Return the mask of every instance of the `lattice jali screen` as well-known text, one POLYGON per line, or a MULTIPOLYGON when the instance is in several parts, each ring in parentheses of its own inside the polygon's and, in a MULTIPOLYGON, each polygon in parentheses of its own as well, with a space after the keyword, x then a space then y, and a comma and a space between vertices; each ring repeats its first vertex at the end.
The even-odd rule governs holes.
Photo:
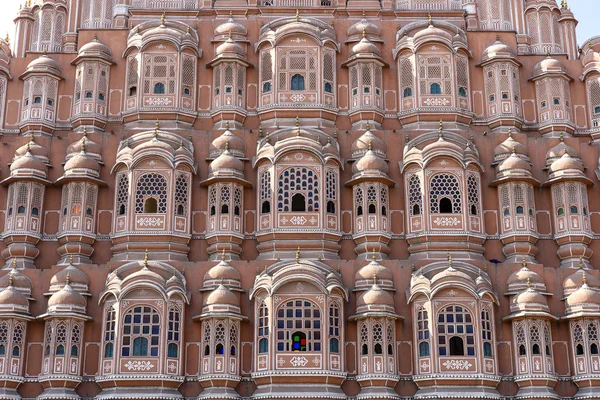
POLYGON ((49 8, 45 9, 38 9, 34 14, 34 27, 33 27, 30 47, 30 51, 39 52, 47 51, 48 52, 62 52, 62 36, 64 32, 65 16, 65 12, 56 10, 49 8))
POLYGON ((511 2, 510 0, 476 0, 477 9, 477 13, 479 25, 479 29, 484 30, 492 30, 496 31, 501 30, 513 30, 511 2))
POLYGON ((527 11, 526 17, 527 25, 527 29, 530 39, 530 52, 534 54, 561 53, 563 50, 559 22, 558 24, 559 15, 558 11, 555 12, 545 8, 537 10, 531 9, 527 11))
POLYGON ((459 10, 462 6, 462 0, 396 0, 396 8, 402 10, 459 10))
POLYGON ((136 8, 159 9, 157 10, 166 9, 194 9, 198 7, 197 0, 133 0, 131 4, 132 4, 132 8, 136 8))
POLYGON ((82 20, 81 27, 85 29, 95 28, 103 29, 112 28, 113 22, 113 10, 117 0, 85 0, 81 2, 81 16, 82 20))

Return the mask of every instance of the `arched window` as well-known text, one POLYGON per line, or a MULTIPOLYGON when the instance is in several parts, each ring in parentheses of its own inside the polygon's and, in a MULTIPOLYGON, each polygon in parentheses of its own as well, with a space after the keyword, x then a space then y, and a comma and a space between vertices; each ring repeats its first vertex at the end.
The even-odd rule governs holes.
POLYGON ((430 180, 430 210, 431 214, 446 213, 460 214, 462 212, 461 203, 461 194, 458 180, 453 174, 437 174, 430 180))
POLYGON ((438 315, 438 348, 440 356, 456 355, 475 356, 475 341, 473 319, 469 311, 462 306, 451 306, 443 308, 438 315))
POLYGON ((327 202, 327 213, 335 213, 335 203, 331 200, 327 202))
POLYGON ((6 353, 6 346, 4 344, 0 344, 0 356, 4 356, 6 353))
POLYGON ((413 96, 412 95, 412 88, 408 87, 406 88, 405 88, 403 92, 403 96, 404 98, 409 97, 413 96))
POLYGON ((430 86, 430 94, 433 95, 438 95, 442 94, 441 87, 439 83, 432 83, 430 86))
POLYGON ((422 205, 422 194, 421 181, 419 176, 415 174, 410 177, 408 181, 408 187, 409 203, 411 206, 410 210, 411 210, 413 216, 421 215, 422 205))
POLYGON ((477 175, 472 172, 468 172, 467 183, 467 198, 469 206, 469 211, 470 215, 477 216, 479 215, 479 206, 480 202, 479 187, 479 180, 477 175))
POLYGON ((290 300, 280 307, 277 313, 277 351, 313 351, 317 352, 322 350, 321 341, 321 310, 312 302, 305 300, 290 300))
POLYGON ((541 353, 541 338, 540 331, 537 325, 533 325, 530 327, 530 331, 529 333, 532 352, 533 355, 540 355, 541 353))
POLYGON ((326 82, 324 85, 324 91, 328 93, 332 93, 333 92, 332 88, 332 84, 330 82, 326 82))
POLYGON ((329 322, 328 331, 328 335, 330 339, 329 344, 329 349, 331 353, 339 353, 340 322, 341 315, 340 314, 340 308, 336 302, 331 302, 329 309, 329 317, 328 324, 329 322))
POLYGON ((261 213, 270 213, 270 202, 268 201, 263 201, 261 208, 261 213))
POLYGON ((301 211, 315 212, 320 210, 320 198, 318 176, 316 172, 309 168, 292 167, 286 170, 279 176, 278 201, 278 212, 301 211), (295 196, 299 194, 302 196, 295 196))
POLYGON ((361 351, 361 355, 368 355, 369 353, 369 332, 368 327, 366 323, 363 323, 360 331, 361 351))
POLYGON ((173 358, 178 358, 178 344, 180 340, 181 325, 181 321, 180 311, 174 306, 170 306, 168 314, 167 339, 168 347, 168 357, 173 358))
POLYGON ((296 74, 292 76, 291 81, 291 90, 305 90, 305 87, 304 76, 303 76, 299 74, 296 74))
POLYGON ((263 302, 260 306, 258 310, 258 316, 257 320, 258 330, 257 334, 259 338, 259 353, 267 353, 269 350, 268 335, 269 337, 269 314, 267 305, 263 302))
POLYGON ((147 198, 144 203, 144 213, 150 214, 151 213, 157 213, 158 206, 157 201, 155 198, 147 198))
POLYGON ((417 337, 419 344, 419 356, 421 357, 430 356, 430 347, 429 343, 430 337, 429 327, 428 312, 425 308, 421 308, 417 313, 417 326, 418 330, 417 333, 417 337))
POLYGON ((362 216, 363 214, 363 192, 362 188, 358 187, 357 187, 355 191, 355 195, 356 215, 358 216, 362 216))
POLYGON ((148 356, 157 357, 159 353, 160 325, 159 313, 154 308, 147 306, 137 306, 127 311, 123 319, 122 344, 121 354, 123 357, 138 356, 148 356))
POLYGON ((263 84, 263 93, 270 92, 272 90, 272 86, 270 82, 266 82, 264 83, 263 84))
POLYGON ((481 315, 481 336, 483 341, 483 345, 484 357, 493 357, 492 348, 492 325, 491 312, 488 310, 482 310, 481 315))
POLYGON ((384 354, 383 353, 383 330, 381 324, 374 324, 372 330, 373 352, 373 354, 378 355, 384 354))
POLYGON ((461 97, 467 97, 467 92, 466 88, 462 87, 459 87, 458 91, 458 95, 461 97))
POLYGON ((153 93, 154 94, 165 94, 165 86, 163 82, 158 82, 154 84, 153 93))
POLYGON ((307 211, 306 210, 306 201, 304 195, 300 194, 301 193, 297 193, 292 196, 292 211, 301 212, 307 211))
POLYGON ((271 172, 267 170, 262 172, 260 176, 260 197, 262 202, 261 207, 261 213, 270 213, 271 210, 270 203, 272 195, 271 182, 271 172))

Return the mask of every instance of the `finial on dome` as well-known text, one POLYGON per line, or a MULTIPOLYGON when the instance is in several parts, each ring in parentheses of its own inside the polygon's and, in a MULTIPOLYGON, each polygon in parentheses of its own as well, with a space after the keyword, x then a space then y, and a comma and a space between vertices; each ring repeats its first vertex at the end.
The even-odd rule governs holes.
POLYGON ((372 139, 370 139, 368 145, 368 150, 371 151, 372 151, 372 139))
POLYGON ((375 273, 373 276, 373 285, 377 285, 377 276, 375 273))
POLYGON ((263 136, 263 130, 261 126, 259 129, 259 138, 262 138, 263 136))
POLYGON ((70 285, 70 272, 68 272, 66 276, 66 282, 65 280, 66 285, 70 285))
POLYGON ((522 260, 522 266, 523 268, 527 268, 527 263, 525 257, 523 257, 522 260))
POLYGON ((300 247, 298 246, 296 254, 296 262, 298 263, 300 259, 300 247))
POLYGON ((87 126, 85 126, 84 125, 82 134, 84 137, 87 136, 87 126))
POLYGON ((161 16, 161 25, 165 26, 163 25, 165 25, 166 13, 167 12, 163 12, 163 14, 161 16))
POLYGON ((8 280, 9 278, 9 282, 8 286, 11 287, 13 286, 13 278, 11 273, 9 273, 8 280))
POLYGON ((155 127, 153 135, 154 138, 157 138, 158 136, 159 127, 159 123, 158 118, 155 123, 155 127))
POLYGON ((365 9, 363 8, 362 12, 362 16, 365 17, 366 15, 365 9))
POLYGON ((559 138, 560 142, 564 142, 564 137, 563 132, 560 132, 560 136, 559 138))
POLYGON ((452 257, 448 251, 447 255, 447 259, 449 267, 452 268, 452 257))
POLYGON ((584 257, 580 256, 579 263, 579 269, 583 269, 584 265, 583 262, 583 258, 584 257))
POLYGON ((233 16, 233 12, 231 9, 229 12, 229 17, 232 18, 233 16))
POLYGON ((27 153, 31 152, 30 151, 30 148, 32 141, 28 141, 30 142, 27 142, 27 153))
POLYGON ((362 38, 365 39, 366 37, 366 30, 367 29, 363 28, 362 33, 362 38))
POLYGON ((527 279, 527 286, 529 290, 531 288, 531 284, 529 276, 527 279))
POLYGON ((225 146, 225 151, 229 151, 229 141, 226 141, 225 146))
POLYGON ((148 266, 148 262, 149 256, 148 249, 146 247, 145 251, 144 260, 143 264, 144 262, 144 267, 146 270, 148 266))
POLYGON ((222 249, 221 260, 224 261, 225 261, 226 256, 225 251, 225 249, 222 249))
POLYGON ((84 152, 85 154, 86 150, 86 139, 85 136, 82 140, 82 148, 81 146, 82 152, 84 152))
POLYGON ((443 138, 443 122, 441 119, 439 123, 438 134, 439 138, 443 138))
POLYGON ((430 13, 428 15, 428 21, 429 25, 432 25, 433 23, 432 17, 430 13))
POLYGON ((6 43, 10 43, 10 37, 8 32, 7 31, 5 39, 6 43))
POLYGON ((374 261, 376 260, 376 252, 374 247, 373 246, 372 252, 372 256, 371 256, 374 261))
POLYGON ((230 39, 231 41, 232 37, 232 31, 230 30, 228 34, 228 39, 230 39))
POLYGON ((34 140, 34 133, 35 132, 31 131, 29 136, 30 138, 30 142, 33 142, 34 140))
POLYGON ((499 42, 500 40, 500 35, 496 35, 496 41, 499 42))
POLYGON ((188 25, 186 29, 186 33, 189 34, 190 34, 191 30, 191 27, 188 25))
POLYGON ((512 138, 513 133, 512 128, 513 127, 509 127, 508 134, 509 138, 512 138))
POLYGON ((73 256, 71 253, 69 256, 69 264, 72 265, 73 265, 73 256))
POLYGON ((566 2, 565 4, 565 0, 561 0, 560 4, 561 6, 561 8, 565 8, 566 2))
POLYGON ((300 136, 300 131, 299 118, 300 117, 296 116, 295 123, 297 130, 296 136, 300 136))
POLYGON ((226 130, 230 130, 228 129, 230 128, 229 121, 226 121, 225 128, 226 126, 226 130))
POLYGON ((583 285, 581 286, 587 285, 587 280, 586 273, 587 272, 583 271, 582 278, 583 285))
POLYGON ((16 269, 17 265, 17 259, 15 258, 13 258, 12 263, 12 269, 16 269))
POLYGON ((370 131, 370 124, 367 120, 366 127, 366 131, 370 131))
POLYGON ((296 9, 296 16, 295 14, 296 21, 299 21, 299 9, 296 9))

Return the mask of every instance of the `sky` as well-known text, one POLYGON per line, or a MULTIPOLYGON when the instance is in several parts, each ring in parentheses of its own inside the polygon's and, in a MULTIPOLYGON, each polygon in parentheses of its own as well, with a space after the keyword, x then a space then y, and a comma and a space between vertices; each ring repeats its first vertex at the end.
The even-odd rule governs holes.
MULTIPOLYGON (((575 16, 580 21, 577 30, 578 40, 579 44, 583 43, 586 39, 596 35, 600 35, 600 27, 596 26, 599 4, 598 0, 568 0, 568 4, 575 16)), ((24 4, 25 0, 0 0, 0 33, 1 37, 5 37, 7 31, 12 39, 14 36, 14 27, 13 20, 19 8, 19 4, 24 4)), ((92 0, 83 0, 87 2, 92 0)))

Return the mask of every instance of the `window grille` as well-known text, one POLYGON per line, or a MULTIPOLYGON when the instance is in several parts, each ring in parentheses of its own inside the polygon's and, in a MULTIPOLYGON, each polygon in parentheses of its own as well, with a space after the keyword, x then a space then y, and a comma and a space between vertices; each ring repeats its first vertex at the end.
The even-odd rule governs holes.
POLYGON ((122 173, 117 176, 117 200, 116 204, 117 206, 117 210, 116 215, 123 215, 127 214, 129 194, 129 178, 127 173, 122 173))
POLYGON ((493 357, 492 324, 491 311, 487 309, 483 309, 481 312, 481 322, 482 328, 481 335, 483 343, 483 349, 484 357, 493 357))
POLYGON ((147 356, 157 357, 159 353, 160 329, 160 321, 159 314, 154 308, 147 306, 136 306, 128 311, 125 315, 123 321, 121 357, 125 357, 138 356, 142 357, 147 356))
POLYGON ((189 187, 189 180, 187 175, 183 173, 179 173, 177 176, 175 186, 175 211, 177 215, 187 216, 188 210, 188 203, 189 193, 188 195, 189 187))
POLYGON ((112 28, 113 22, 113 12, 116 1, 114 0, 90 0, 81 2, 82 12, 81 10, 82 18, 82 28, 87 29, 105 29, 112 28))
POLYGON ((430 211, 433 215, 441 212, 440 203, 444 198, 450 200, 452 207, 451 213, 458 214, 462 212, 461 201, 461 194, 458 180, 454 175, 448 174, 438 174, 431 178, 430 185, 430 211))
POLYGON ((362 355, 368 355, 369 353, 369 330, 366 322, 363 322, 360 331, 361 354, 362 355))
POLYGON ((478 216, 480 213, 480 209, 479 205, 480 201, 479 190, 479 181, 477 175, 473 173, 469 173, 467 180, 467 188, 469 208, 470 215, 478 216))
POLYGON ((277 316, 277 351, 284 352, 296 351, 321 352, 321 310, 312 302, 305 300, 292 300, 286 302, 278 309, 277 316))
POLYGON ((135 213, 145 213, 145 204, 148 199, 154 199, 157 203, 157 208, 156 212, 160 214, 165 214, 167 210, 167 180, 163 175, 155 173, 147 173, 138 178, 136 190, 136 208, 135 213))
POLYGON ((273 76, 273 67, 272 58, 271 54, 269 50, 266 50, 261 53, 261 74, 262 92, 269 92, 271 91, 273 76))
POLYGON ((359 216, 363 214, 363 192, 362 188, 358 187, 357 187, 355 191, 355 198, 356 216, 359 216))
POLYGON ((373 350, 373 354, 378 355, 383 354, 383 329, 381 324, 377 323, 375 323, 372 328, 372 338, 373 350))
POLYGON ((162 54, 158 55, 144 55, 144 94, 162 94, 171 95, 175 94, 175 90, 177 78, 176 74, 177 64, 177 59, 175 55, 169 54, 162 54))
POLYGON ((329 328, 328 326, 329 348, 330 352, 335 353, 339 353, 340 327, 340 323, 341 313, 339 305, 335 302, 332 302, 329 307, 329 328))
POLYGON ((311 169, 307 168, 292 167, 286 170, 280 175, 278 185, 278 212, 287 212, 292 211, 292 197, 297 194, 303 195, 305 202, 305 211, 319 211, 320 206, 318 174, 311 169))
POLYGON ((179 309, 174 306, 169 307, 168 316, 167 339, 168 347, 167 356, 170 358, 177 358, 179 346, 181 328, 181 318, 179 309))
POLYGON ((114 354, 115 333, 116 321, 116 311, 113 305, 109 305, 105 312, 104 337, 104 358, 112 358, 114 354))
POLYGON ((430 335, 429 326, 428 311, 424 307, 420 307, 417 312, 417 334, 419 357, 426 357, 430 356, 430 335))
POLYGON ((409 211, 411 216, 420 215, 422 214, 423 208, 421 181, 419 176, 415 174, 410 176, 408 185, 409 189, 409 201, 410 209, 409 211))
POLYGON ((258 312, 258 316, 257 321, 258 331, 257 333, 259 341, 259 353, 267 353, 269 350, 268 340, 269 334, 269 311, 266 303, 262 302, 259 307, 258 312))
POLYGON ((472 315, 467 309, 462 306, 454 306, 450 305, 442 309, 438 315, 438 322, 437 326, 438 332, 438 351, 440 356, 475 356, 475 334, 472 315))

